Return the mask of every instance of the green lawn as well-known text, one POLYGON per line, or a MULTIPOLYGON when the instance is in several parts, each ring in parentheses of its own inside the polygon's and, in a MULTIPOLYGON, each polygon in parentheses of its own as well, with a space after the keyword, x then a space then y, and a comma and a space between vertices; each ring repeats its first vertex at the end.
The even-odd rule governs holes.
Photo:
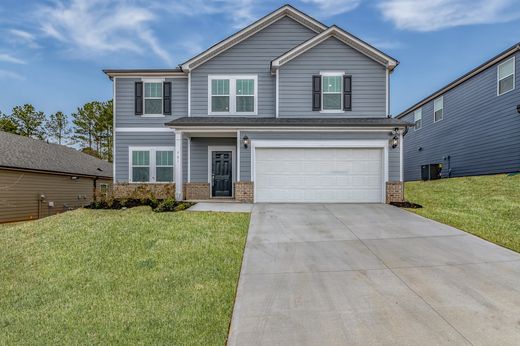
POLYGON ((0 344, 130 344, 223 345, 226 341, 249 220, 249 213, 153 213, 148 206, 124 210, 78 210, 37 221, 0 226, 0 344))
POLYGON ((520 253, 520 175, 511 176, 503 175, 487 176, 456 178, 425 182, 406 182, 405 187, 405 196, 407 200, 423 205, 423 209, 410 209, 410 211, 455 227, 516 251, 520 253))

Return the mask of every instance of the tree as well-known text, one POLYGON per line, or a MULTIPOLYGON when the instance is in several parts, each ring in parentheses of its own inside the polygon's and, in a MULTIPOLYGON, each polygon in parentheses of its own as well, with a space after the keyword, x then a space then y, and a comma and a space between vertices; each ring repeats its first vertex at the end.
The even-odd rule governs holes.
POLYGON ((0 131, 16 134, 18 133, 18 129, 16 125, 12 120, 11 118, 4 114, 0 112, 0 131))
POLYGON ((43 127, 45 119, 45 114, 40 111, 36 111, 33 105, 29 104, 25 104, 22 106, 15 106, 12 111, 11 117, 10 118, 14 123, 17 128, 17 131, 20 135, 37 139, 45 139, 45 131, 43 127))
POLYGON ((112 159, 112 147, 113 143, 112 134, 113 129, 112 106, 112 100, 105 102, 101 102, 95 101, 87 103, 78 109, 77 112, 72 114, 73 120, 73 125, 74 133, 73 138, 75 142, 81 145, 83 151, 97 157, 111 161, 112 159))
POLYGON ((67 115, 60 111, 50 115, 49 119, 46 120, 45 126, 46 134, 51 138, 55 140, 58 144, 62 144, 63 140, 67 138, 71 132, 70 128, 68 128, 68 119, 67 115))

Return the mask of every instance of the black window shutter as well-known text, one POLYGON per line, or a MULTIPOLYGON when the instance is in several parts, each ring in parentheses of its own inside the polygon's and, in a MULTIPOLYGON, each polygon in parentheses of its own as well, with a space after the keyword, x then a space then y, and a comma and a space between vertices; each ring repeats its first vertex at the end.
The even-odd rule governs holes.
POLYGON ((352 76, 348 75, 344 75, 343 80, 343 107, 345 111, 351 111, 352 109, 352 76))
POLYGON ((135 115, 142 115, 143 113, 143 82, 135 82, 135 115))
POLYGON ((172 113, 172 109, 171 111, 172 106, 171 97, 171 82, 164 82, 163 85, 163 114, 167 115, 171 115, 172 113))
POLYGON ((315 111, 321 111, 321 75, 315 75, 313 76, 312 77, 312 91, 313 89, 312 98, 312 110, 315 111))

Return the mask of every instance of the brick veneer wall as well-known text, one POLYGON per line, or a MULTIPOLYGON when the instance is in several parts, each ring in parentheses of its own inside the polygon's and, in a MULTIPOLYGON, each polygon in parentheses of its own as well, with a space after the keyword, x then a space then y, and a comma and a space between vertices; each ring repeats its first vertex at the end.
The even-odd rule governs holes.
POLYGON ((253 203, 254 199, 254 183, 252 182, 244 182, 240 181, 242 182, 236 182, 235 185, 235 199, 240 202, 253 203))
POLYGON ((209 183, 185 183, 185 199, 188 200, 206 200, 210 198, 210 187, 209 183))
POLYGON ((403 202, 404 200, 404 183, 399 181, 390 181, 386 183, 386 203, 395 202, 403 202))
POLYGON ((112 191, 113 197, 118 198, 135 198, 140 199, 153 197, 157 199, 164 199, 170 197, 175 197, 175 183, 167 184, 131 184, 125 183, 123 184, 114 184, 112 191))

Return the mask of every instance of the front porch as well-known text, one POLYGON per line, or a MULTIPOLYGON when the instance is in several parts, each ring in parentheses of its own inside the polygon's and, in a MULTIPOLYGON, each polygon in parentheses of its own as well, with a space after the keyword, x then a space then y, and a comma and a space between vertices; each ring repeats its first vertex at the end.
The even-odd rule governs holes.
POLYGON ((253 182, 240 180, 240 152, 241 140, 239 131, 220 131, 203 132, 199 131, 176 131, 176 166, 176 198, 180 200, 201 201, 244 202, 253 203, 253 182), (188 166, 183 168, 183 164, 188 166))

